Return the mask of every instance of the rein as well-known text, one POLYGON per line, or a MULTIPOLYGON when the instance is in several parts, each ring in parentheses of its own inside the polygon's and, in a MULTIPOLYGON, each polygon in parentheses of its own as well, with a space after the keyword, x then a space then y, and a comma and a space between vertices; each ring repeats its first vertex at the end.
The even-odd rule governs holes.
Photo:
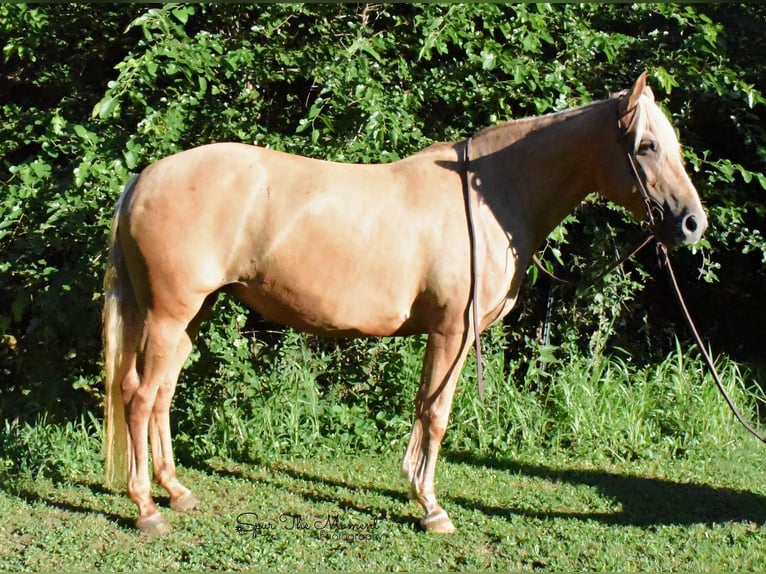
MULTIPOLYGON (((719 391, 738 422, 751 434, 761 442, 766 444, 766 435, 759 433, 743 416, 726 390, 712 358, 706 349, 689 311, 675 276, 667 247, 654 231, 664 218, 664 208, 650 194, 642 177, 635 151, 626 149, 627 159, 635 182, 646 205, 647 219, 652 233, 627 255, 611 265, 587 286, 586 290, 631 258, 654 239, 659 265, 665 268, 675 297, 687 325, 719 391)), ((478 307, 478 280, 476 236, 470 190, 470 146, 472 138, 468 138, 463 149, 461 176, 466 212, 471 252, 470 270, 471 274, 471 291, 469 303, 472 313, 473 330, 477 367, 477 383, 480 400, 484 399, 483 374, 478 307)), ((533 254, 533 260, 543 272, 555 280, 565 284, 571 282, 557 277, 543 266, 537 256, 533 254)))
POLYGON ((464 146, 461 175, 466 211, 471 252, 470 262, 471 284, 471 291, 469 303, 472 309, 474 343, 476 355, 477 383, 479 396, 482 402, 484 398, 483 369, 479 327, 478 305, 477 307, 478 290, 477 248, 472 204, 471 200, 469 176, 470 164, 470 146, 472 138, 468 138, 464 146))
MULTIPOLYGON (((656 237, 652 232, 627 254, 611 264, 594 278, 588 281, 582 289, 578 291, 577 296, 581 296, 602 280, 613 271, 632 258, 652 241, 656 237)), ((544 266, 536 254, 532 258, 536 266, 547 276, 557 282, 566 285, 572 285, 574 281, 561 278, 550 271, 544 266)))
POLYGON ((665 267, 677 301, 688 326, 691 332, 707 366, 715 382, 718 389, 735 417, 746 430, 761 442, 766 443, 766 436, 758 432, 742 415, 734 403, 724 386, 711 357, 705 347, 693 321, 681 292, 674 273, 666 246, 658 241, 657 244, 657 252, 660 265, 665 267))
MULTIPOLYGON (((675 297, 683 316, 708 369, 712 376, 719 391, 738 422, 751 434, 761 442, 766 444, 766 436, 758 432, 743 416, 726 390, 712 358, 706 349, 689 311, 675 276, 667 247, 655 234, 654 236, 659 266, 667 271, 668 277, 675 297)), ((639 170, 635 153, 628 151, 627 155, 634 179, 646 204, 649 223, 654 230, 655 226, 654 212, 659 209, 661 222, 663 211, 655 200, 651 198, 639 170)))

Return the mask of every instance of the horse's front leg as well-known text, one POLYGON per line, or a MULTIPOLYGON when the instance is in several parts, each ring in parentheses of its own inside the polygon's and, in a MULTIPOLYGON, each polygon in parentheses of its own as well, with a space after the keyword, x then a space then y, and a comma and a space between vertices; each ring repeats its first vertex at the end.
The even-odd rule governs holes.
POLYGON ((416 401, 416 418, 407 450, 402 463, 402 471, 410 483, 410 497, 425 509, 426 515, 421 521, 421 525, 427 532, 444 533, 453 533, 455 528, 446 512, 438 504, 434 489, 434 473, 440 445, 445 434, 455 389, 470 343, 463 332, 449 335, 433 334, 429 336, 424 358, 421 382, 416 401))

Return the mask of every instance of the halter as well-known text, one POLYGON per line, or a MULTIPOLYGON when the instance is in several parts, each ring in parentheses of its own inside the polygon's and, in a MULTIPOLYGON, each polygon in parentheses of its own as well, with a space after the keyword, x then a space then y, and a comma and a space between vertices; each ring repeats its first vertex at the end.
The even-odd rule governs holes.
MULTIPOLYGON (((705 347, 693 321, 681 292, 672 267, 667 247, 657 235, 658 225, 664 221, 665 213, 664 206, 649 193, 635 150, 635 146, 626 146, 625 151, 634 181, 646 206, 648 224, 651 230, 650 235, 626 257, 618 261, 599 276, 601 278, 632 257, 654 238, 659 265, 666 269, 676 299, 697 346, 722 396, 735 417, 746 430, 761 442, 766 443, 766 435, 759 433, 742 415, 726 390, 710 356, 705 347)), ((471 250, 471 291, 469 303, 471 307, 477 367, 477 383, 480 400, 484 399, 483 384, 483 372, 477 301, 478 289, 477 249, 469 180, 470 166, 470 147, 472 138, 468 138, 463 146, 461 175, 471 250)), ((627 136, 637 117, 637 106, 620 116, 618 107, 618 127, 622 136, 622 142, 628 142, 627 136), (631 111, 633 115, 627 127, 623 129, 621 124, 622 117, 631 111)), ((547 274, 559 281, 567 283, 549 272, 539 263, 539 259, 533 256, 539 267, 547 274)))

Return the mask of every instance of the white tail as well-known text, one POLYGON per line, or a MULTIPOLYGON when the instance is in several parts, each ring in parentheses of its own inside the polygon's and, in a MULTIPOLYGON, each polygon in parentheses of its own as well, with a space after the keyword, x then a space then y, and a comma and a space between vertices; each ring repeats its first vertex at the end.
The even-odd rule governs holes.
POLYGON ((119 488, 127 483, 129 438, 125 417, 125 408, 121 385, 130 369, 135 369, 135 360, 139 334, 138 329, 140 324, 138 320, 139 310, 118 240, 118 217, 123 200, 133 187, 137 178, 133 178, 125 188, 116 205, 110 236, 110 253, 104 280, 104 293, 105 299, 102 316, 105 371, 104 442, 105 468, 105 485, 109 488, 119 488))

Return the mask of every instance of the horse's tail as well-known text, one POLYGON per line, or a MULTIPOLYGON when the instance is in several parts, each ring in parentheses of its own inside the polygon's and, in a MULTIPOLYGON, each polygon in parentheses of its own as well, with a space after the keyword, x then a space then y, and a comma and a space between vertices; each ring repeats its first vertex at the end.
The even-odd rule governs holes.
POLYGON ((109 257, 104 279, 104 304, 102 316, 105 374, 104 437, 105 473, 105 485, 110 488, 120 487, 127 482, 129 437, 125 417, 125 408, 122 390, 122 383, 132 370, 136 369, 136 355, 139 337, 139 309, 118 238, 118 222, 122 204, 126 196, 130 194, 137 178, 133 178, 125 188, 117 203, 109 240, 109 257))

